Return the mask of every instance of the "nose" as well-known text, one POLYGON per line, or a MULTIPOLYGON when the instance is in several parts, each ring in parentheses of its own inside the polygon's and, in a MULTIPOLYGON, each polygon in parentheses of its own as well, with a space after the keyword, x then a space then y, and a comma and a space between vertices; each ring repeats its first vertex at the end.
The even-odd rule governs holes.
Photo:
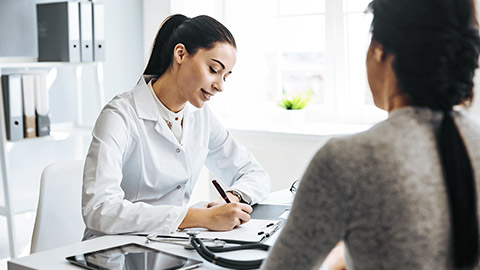
POLYGON ((223 92, 223 82, 222 80, 219 84, 218 82, 213 83, 213 85, 212 86, 215 91, 219 92, 223 92))

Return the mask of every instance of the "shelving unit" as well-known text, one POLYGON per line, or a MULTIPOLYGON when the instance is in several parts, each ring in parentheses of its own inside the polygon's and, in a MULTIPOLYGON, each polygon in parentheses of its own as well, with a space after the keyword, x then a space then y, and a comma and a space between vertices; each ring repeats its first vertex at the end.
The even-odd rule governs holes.
POLYGON ((101 62, 85 63, 39 62, 34 59, 23 58, 13 59, 0 58, 0 74, 37 72, 38 70, 49 71, 56 68, 70 67, 75 69, 75 82, 73 82, 71 91, 75 91, 76 107, 75 119, 68 123, 52 124, 50 136, 31 138, 18 141, 8 141, 6 137, 4 107, 3 98, 0 94, 0 175, 2 179, 3 194, 4 202, 0 201, 0 216, 6 216, 8 234, 10 259, 18 256, 19 252, 16 240, 15 215, 35 211, 37 206, 41 172, 46 165, 60 161, 65 158, 76 159, 84 158, 90 138, 91 127, 85 124, 82 117, 84 104, 82 97, 82 72, 85 65, 96 69, 95 83, 98 90, 96 94, 96 108, 100 109, 105 104, 103 84, 103 66, 101 62), (24 191, 22 186, 18 187, 20 182, 28 183, 29 191, 24 191), (28 159, 35 161, 30 163, 28 159))

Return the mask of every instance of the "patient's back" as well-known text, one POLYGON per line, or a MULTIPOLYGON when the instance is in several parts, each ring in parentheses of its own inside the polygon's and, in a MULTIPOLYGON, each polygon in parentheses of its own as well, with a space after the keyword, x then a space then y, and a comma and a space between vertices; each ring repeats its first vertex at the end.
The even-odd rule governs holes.
MULTIPOLYGON (((436 138, 437 130, 442 118, 441 114, 425 109, 417 109, 410 107, 393 112, 387 121, 381 123, 364 133, 331 141, 328 145, 335 154, 336 163, 340 167, 333 171, 340 172, 335 181, 344 182, 350 191, 347 206, 348 211, 345 238, 347 250, 347 259, 354 269, 452 269, 452 253, 451 224, 448 201, 436 138)), ((455 119, 468 149, 475 175, 477 190, 480 190, 480 125, 464 111, 455 114, 455 119)))

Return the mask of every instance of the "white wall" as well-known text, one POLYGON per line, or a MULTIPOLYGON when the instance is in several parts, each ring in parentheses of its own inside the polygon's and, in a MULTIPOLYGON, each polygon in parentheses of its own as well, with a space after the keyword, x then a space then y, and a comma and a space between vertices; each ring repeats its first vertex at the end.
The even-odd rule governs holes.
MULTIPOLYGON (((332 136, 279 133, 264 131, 230 130, 234 138, 252 152, 257 161, 261 164, 270 176, 272 185, 271 191, 276 191, 282 189, 289 188, 294 180, 301 178, 310 160, 315 153, 332 136)), ((210 183, 212 176, 208 173, 208 169, 204 167, 191 198, 191 202, 203 201, 215 199, 218 195, 210 183)))
POLYGON ((143 70, 143 5, 142 1, 118 1, 104 0, 105 8, 105 42, 106 60, 104 64, 105 90, 106 101, 108 102, 114 95, 131 89, 136 85, 137 81, 143 70))
POLYGON ((143 54, 144 66, 146 66, 153 42, 159 28, 164 19, 171 14, 170 0, 143 0, 143 47, 144 49, 143 54))

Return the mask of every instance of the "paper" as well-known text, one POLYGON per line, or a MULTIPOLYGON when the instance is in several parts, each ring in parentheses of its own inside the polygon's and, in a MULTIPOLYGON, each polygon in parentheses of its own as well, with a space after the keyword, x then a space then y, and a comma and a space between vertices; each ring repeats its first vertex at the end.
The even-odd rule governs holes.
POLYGON ((237 240, 249 242, 257 242, 261 241, 264 237, 268 237, 275 232, 279 224, 279 220, 269 220, 251 219, 250 221, 237 227, 230 231, 210 231, 206 229, 202 228, 191 228, 179 231, 169 235, 171 236, 188 237, 187 232, 194 231, 199 231, 198 237, 202 239, 208 238, 212 239, 216 238, 224 240, 237 240))

